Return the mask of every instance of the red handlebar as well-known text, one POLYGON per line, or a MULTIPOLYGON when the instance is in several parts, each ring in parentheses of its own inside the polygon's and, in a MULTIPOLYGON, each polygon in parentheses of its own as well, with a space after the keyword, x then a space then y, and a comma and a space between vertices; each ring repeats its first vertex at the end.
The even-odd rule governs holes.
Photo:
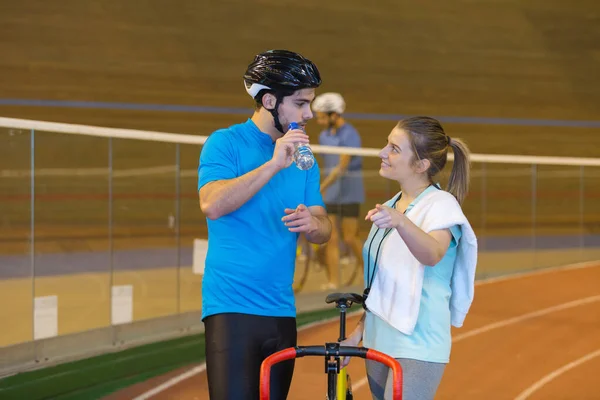
POLYGON ((273 354, 265 359, 261 365, 260 374, 260 400, 270 400, 270 377, 271 367, 275 364, 284 361, 296 358, 296 348, 288 348, 273 354))
MULTIPOLYGON (((318 348, 312 347, 296 347, 285 349, 273 354, 265 359, 261 365, 260 376, 260 400, 270 400, 270 374, 272 366, 280 362, 308 355, 313 355, 326 356, 326 350, 323 346, 318 348)), ((402 370, 398 361, 391 357, 378 351, 371 349, 352 347, 340 347, 338 355, 341 357, 347 356, 355 356, 379 362, 391 368, 393 375, 393 400, 402 400, 402 370)))
POLYGON ((393 376, 393 400, 402 400, 402 389, 403 381, 402 368, 397 360, 383 353, 373 349, 369 349, 367 352, 366 358, 370 360, 376 361, 388 366, 392 370, 393 376))

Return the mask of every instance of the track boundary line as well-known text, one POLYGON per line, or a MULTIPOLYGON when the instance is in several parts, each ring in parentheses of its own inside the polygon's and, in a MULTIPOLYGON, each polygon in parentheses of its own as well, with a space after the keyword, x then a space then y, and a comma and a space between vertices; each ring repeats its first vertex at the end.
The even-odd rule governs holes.
MULTIPOLYGON (((567 309, 589 304, 595 302, 600 301, 600 295, 596 295, 560 304, 525 314, 488 324, 476 329, 468 331, 463 334, 457 335, 451 340, 453 344, 468 338, 489 332, 490 331, 508 326, 531 319, 537 318, 554 312, 562 311, 567 309)), ((357 391, 367 383, 367 377, 363 377, 353 385, 353 391, 357 391)))
POLYGON ((524 400, 540 389, 544 386, 549 383, 556 378, 572 369, 577 367, 582 364, 596 357, 600 356, 600 349, 596 350, 596 351, 589 353, 584 356, 561 367, 546 375, 518 395, 514 400, 524 400))
MULTIPOLYGON (((596 261, 578 263, 513 274, 499 277, 488 278, 476 281, 475 285, 478 286, 525 278, 557 272, 582 269, 587 268, 600 267, 600 263, 596 261)), ((200 373, 206 369, 206 363, 200 365, 195 367, 190 370, 170 379, 162 384, 134 398, 133 400, 146 400, 155 395, 177 384, 182 381, 200 373)), ((302 326, 297 330, 299 332, 321 326, 338 320, 339 316, 326 319, 302 326)), ((490 328, 482 332, 483 327, 475 330, 479 333, 469 335, 470 331, 456 337, 451 341, 462 340, 467 337, 486 332, 496 328, 490 328)), ((359 389, 367 383, 367 378, 365 377, 356 382, 353 386, 354 391, 359 389)), ((600 295, 563 304, 562 306, 587 299, 590 303, 592 297, 595 301, 600 300, 600 295)), ((521 318, 533 314, 539 314, 542 310, 512 318, 504 321, 509 321, 521 318)), ((348 316, 353 316, 363 311, 359 310, 348 314, 348 316)), ((558 311, 560 305, 551 307, 558 311)), ((500 324, 498 322, 486 326, 500 324)), ((533 318, 536 316, 531 316, 528 318, 533 318)))

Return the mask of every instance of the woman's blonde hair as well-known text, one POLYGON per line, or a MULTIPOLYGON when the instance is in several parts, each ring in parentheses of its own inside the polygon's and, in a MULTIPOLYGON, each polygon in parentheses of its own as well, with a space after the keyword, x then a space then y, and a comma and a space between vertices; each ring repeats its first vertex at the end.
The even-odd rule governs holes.
POLYGON ((414 151, 417 158, 415 161, 426 159, 430 162, 431 166, 427 171, 428 177, 432 183, 434 177, 445 167, 447 160, 450 147, 454 154, 454 160, 448 183, 447 191, 454 195, 460 204, 463 202, 468 192, 470 179, 470 152, 466 144, 460 139, 450 138, 445 132, 439 121, 430 117, 418 116, 401 120, 396 127, 407 132, 414 151))

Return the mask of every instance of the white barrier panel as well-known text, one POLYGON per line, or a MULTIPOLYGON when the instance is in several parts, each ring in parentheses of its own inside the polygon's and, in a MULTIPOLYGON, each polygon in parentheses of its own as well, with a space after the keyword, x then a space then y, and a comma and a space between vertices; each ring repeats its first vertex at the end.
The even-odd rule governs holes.
POLYGON ((57 307, 58 303, 56 295, 51 296, 35 297, 34 302, 34 340, 54 337, 58 335, 58 311, 57 307))
POLYGON ((132 322, 133 318, 133 285, 116 285, 112 287, 112 299, 111 318, 111 322, 113 325, 126 324, 132 322))
POLYGON ((193 273, 199 275, 203 275, 205 267, 205 261, 208 248, 208 241, 204 239, 194 239, 193 256, 193 273))

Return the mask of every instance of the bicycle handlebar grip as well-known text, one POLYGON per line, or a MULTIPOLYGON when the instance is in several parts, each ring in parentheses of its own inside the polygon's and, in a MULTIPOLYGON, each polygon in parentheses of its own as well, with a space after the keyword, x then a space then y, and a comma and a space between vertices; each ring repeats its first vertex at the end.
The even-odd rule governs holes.
POLYGON ((273 354, 266 358, 261 365, 260 376, 260 400, 270 400, 270 377, 271 367, 275 364, 284 361, 296 358, 297 354, 296 348, 292 347, 280 351, 273 354))
POLYGON ((386 365, 392 369, 393 377, 393 400, 402 400, 402 386, 403 384, 402 369, 398 361, 391 357, 385 354, 378 351, 372 349, 368 349, 366 356, 367 359, 379 362, 386 365))

